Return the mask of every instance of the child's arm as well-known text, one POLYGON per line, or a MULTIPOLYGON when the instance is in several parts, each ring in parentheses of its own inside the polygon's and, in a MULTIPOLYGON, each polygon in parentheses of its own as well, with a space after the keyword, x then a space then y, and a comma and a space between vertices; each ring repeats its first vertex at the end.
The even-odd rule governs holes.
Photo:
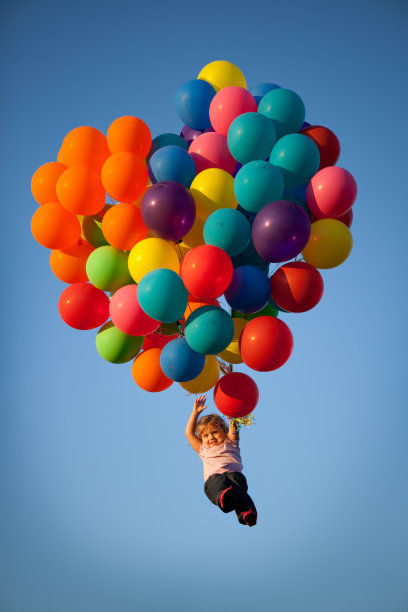
POLYGON ((235 421, 230 421, 229 424, 229 430, 227 436, 230 440, 236 442, 239 438, 239 429, 235 421))
POLYGON ((200 438, 195 434, 196 426, 199 414, 206 408, 205 403, 206 399, 205 395, 201 395, 195 400, 192 413, 191 414, 186 427, 185 433, 188 441, 194 450, 198 453, 200 449, 202 443, 200 438))

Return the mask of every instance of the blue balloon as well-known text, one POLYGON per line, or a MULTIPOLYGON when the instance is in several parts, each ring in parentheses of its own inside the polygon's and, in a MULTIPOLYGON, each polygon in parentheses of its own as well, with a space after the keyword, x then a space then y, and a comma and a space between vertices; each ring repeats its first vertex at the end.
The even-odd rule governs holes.
POLYGON ((296 93, 291 90, 279 88, 270 91, 263 97, 259 104, 258 112, 273 120, 276 130, 278 139, 287 134, 297 132, 302 128, 305 116, 305 109, 303 101, 296 93))
POLYGON ((181 184, 188 189, 196 175, 196 168, 194 160, 188 152, 183 147, 172 145, 168 145, 159 149, 152 155, 148 164, 148 172, 152 183, 167 181, 173 181, 181 184))
POLYGON ((242 167, 237 174, 234 181, 234 194, 240 206, 251 214, 256 214, 267 204, 273 201, 280 200, 284 190, 284 182, 282 174, 277 167, 266 161, 257 160, 249 162, 242 167))
POLYGON ((212 85, 206 81, 198 79, 194 79, 185 83, 178 88, 175 95, 175 106, 177 114, 185 125, 195 130, 204 130, 211 127, 209 115, 209 110, 210 104, 216 92, 212 85))
POLYGON ((188 318, 185 325, 185 338, 191 348, 198 353, 205 355, 210 354, 217 354, 224 350, 232 341, 234 334, 234 324, 230 315, 223 309, 219 307, 209 305, 200 307, 193 311, 188 318))
POLYGON ((291 189, 299 187, 307 183, 318 170, 320 162, 320 152, 313 140, 302 134, 288 134, 279 139, 273 148, 269 159, 270 163, 278 167, 283 176, 285 187, 287 189, 291 189))
POLYGON ((254 160, 262 160, 268 157, 277 139, 276 131, 273 122, 262 114, 255 112, 248 112, 240 115, 233 120, 228 130, 227 137, 228 147, 232 156, 240 163, 245 164, 254 160))
POLYGON ((246 313, 251 313, 259 311, 268 303, 271 293, 271 289, 268 276, 256 266, 247 266, 238 267, 234 270, 231 282, 224 295, 226 300, 233 310, 235 310, 246 313))
POLYGON ((255 99, 258 105, 264 95, 266 95, 269 91, 280 88, 281 87, 277 85, 272 83, 261 83, 255 86, 254 86, 249 90, 255 99))
POLYGON ((167 343, 163 348, 160 355, 160 365, 163 372, 167 377, 174 381, 181 382, 185 382, 196 378, 203 370, 205 362, 205 355, 197 353, 191 348, 183 337, 179 337, 167 343))
POLYGON ((248 245, 251 239, 251 225, 247 218, 238 210, 229 208, 222 208, 212 213, 205 222, 203 230, 204 243, 216 246, 224 250, 228 255, 233 256, 242 253, 248 245))
POLYGON ((182 136, 172 133, 165 133, 155 137, 152 141, 151 147, 149 153, 146 158, 146 162, 148 163, 153 154, 157 151, 163 147, 171 145, 179 146, 188 151, 189 145, 182 136))
POLYGON ((180 276, 175 272, 169 269, 160 268, 147 273, 140 281, 137 287, 137 297, 141 308, 147 315, 156 320, 166 323, 172 323, 183 317, 188 301, 188 293, 180 276))

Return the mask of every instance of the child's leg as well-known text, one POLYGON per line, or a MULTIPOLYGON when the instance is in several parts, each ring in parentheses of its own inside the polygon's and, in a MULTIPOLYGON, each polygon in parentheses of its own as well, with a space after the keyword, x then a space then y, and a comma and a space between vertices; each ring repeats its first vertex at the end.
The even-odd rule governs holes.
POLYGON ((239 522, 250 525, 256 524, 257 512, 254 502, 247 492, 248 487, 245 476, 240 472, 232 472, 228 474, 228 478, 233 486, 237 496, 237 500, 235 509, 239 522))
POLYGON ((224 512, 229 512, 235 509, 237 500, 235 488, 236 488, 229 480, 227 472, 222 474, 214 474, 207 479, 204 486, 205 493, 212 503, 218 506, 224 512))

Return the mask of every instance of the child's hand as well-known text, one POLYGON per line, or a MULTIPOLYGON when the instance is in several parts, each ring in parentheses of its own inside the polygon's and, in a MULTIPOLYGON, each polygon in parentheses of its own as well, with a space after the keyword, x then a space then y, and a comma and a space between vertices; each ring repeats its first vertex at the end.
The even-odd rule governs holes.
POLYGON ((201 395, 195 399, 194 406, 194 410, 198 416, 198 414, 199 414, 206 409, 205 403, 206 401, 206 397, 205 395, 201 395))

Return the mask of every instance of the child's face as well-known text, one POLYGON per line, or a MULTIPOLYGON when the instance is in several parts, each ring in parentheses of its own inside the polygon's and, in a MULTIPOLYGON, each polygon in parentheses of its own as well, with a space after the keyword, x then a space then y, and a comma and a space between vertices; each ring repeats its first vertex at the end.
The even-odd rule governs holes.
POLYGON ((220 427, 215 424, 209 424, 204 430, 201 437, 204 446, 211 447, 223 444, 225 440, 227 434, 220 427))

